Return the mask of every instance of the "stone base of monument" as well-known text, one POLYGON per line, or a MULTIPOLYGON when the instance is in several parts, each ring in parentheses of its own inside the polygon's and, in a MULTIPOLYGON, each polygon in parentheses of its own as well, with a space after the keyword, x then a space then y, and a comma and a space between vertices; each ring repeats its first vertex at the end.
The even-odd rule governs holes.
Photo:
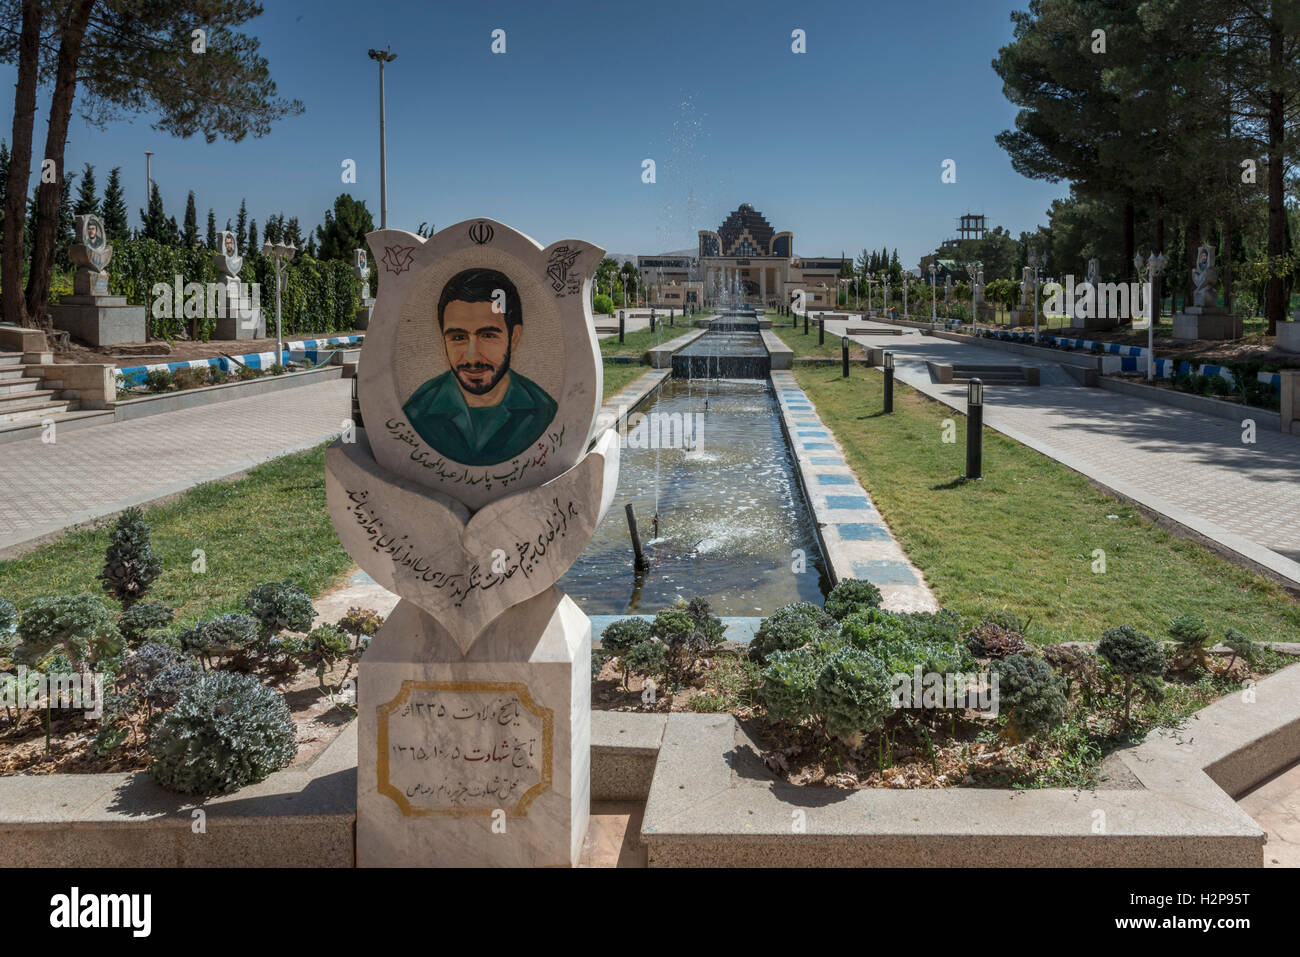
POLYGON ((374 306, 374 300, 370 299, 362 302, 360 307, 356 310, 354 328, 356 330, 364 330, 368 329, 374 306))
POLYGON ((74 275, 73 291, 75 296, 90 296, 103 297, 109 295, 108 284, 108 273, 83 267, 77 270, 74 275))
POLYGON ((99 346, 143 342, 147 339, 147 320, 145 307, 128 305, 124 296, 80 295, 62 296, 60 302, 49 306, 54 327, 68 331, 74 337, 93 346, 99 346))
POLYGON ((464 656, 448 632, 413 602, 401 600, 358 665, 358 725, 357 866, 576 866, 588 825, 590 805, 590 620, 555 586, 507 611, 486 628, 464 656))
POLYGON ((237 340, 266 338, 266 320, 263 312, 257 308, 250 317, 229 316, 217 318, 213 338, 217 340, 237 340))
POLYGON ((1294 353, 1300 353, 1300 318, 1289 322, 1279 323, 1276 328, 1277 332, 1276 339, 1276 348, 1283 352, 1294 353))
POLYGON ((1243 322, 1240 316, 1227 313, 1223 307, 1195 306, 1187 306, 1183 313, 1173 315, 1173 339, 1178 340, 1223 340, 1240 338, 1243 334, 1243 322))

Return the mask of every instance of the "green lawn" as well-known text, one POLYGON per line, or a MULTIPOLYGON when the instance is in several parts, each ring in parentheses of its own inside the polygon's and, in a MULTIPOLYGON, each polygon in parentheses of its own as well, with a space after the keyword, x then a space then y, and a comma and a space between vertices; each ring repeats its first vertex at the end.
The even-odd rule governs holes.
POLYGON ((795 376, 845 449, 846 458, 911 559, 924 573, 940 603, 967 615, 1004 607, 1033 620, 1034 639, 1096 640, 1105 628, 1126 623, 1162 639, 1170 617, 1195 614, 1210 622, 1217 636, 1229 624, 1260 640, 1294 640, 1300 632, 1300 605, 1270 581, 1219 558, 1204 547, 1161 530, 1130 506, 1098 491, 1077 473, 991 430, 984 430, 984 481, 964 483, 966 418, 901 384, 896 385, 894 415, 881 416, 883 377, 878 371, 855 367, 846 381, 838 368, 798 367, 795 376), (943 422, 953 419, 956 442, 942 443, 943 422), (1105 573, 1092 572, 1096 549, 1105 551, 1105 573))
POLYGON ((605 362, 603 368, 603 396, 607 398, 611 394, 616 392, 642 375, 651 370, 649 366, 638 363, 617 363, 605 362))
MULTIPOLYGON (((772 331, 776 332, 783 342, 792 348, 796 357, 806 356, 840 358, 841 354, 841 346, 840 337, 827 332, 824 345, 818 346, 818 331, 815 319, 810 319, 806 337, 803 333, 803 321, 801 316, 797 328, 791 328, 791 318, 770 312, 768 316, 772 321, 772 331)), ((865 351, 859 344, 850 340, 850 358, 865 358, 865 351)))
MULTIPOLYGON (((163 561, 163 572, 147 596, 176 608, 178 620, 191 620, 224 610, 237 610, 245 593, 258 582, 290 579, 315 596, 333 585, 353 564, 338 542, 327 513, 325 501, 324 445, 308 451, 282 457, 252 469, 244 479, 208 483, 195 487, 175 501, 145 509, 153 544, 163 561), (204 550, 205 572, 192 570, 194 549, 204 550)), ((107 527, 74 531, 15 560, 0 562, 0 595, 21 608, 32 598, 85 591, 103 594, 98 580, 111 530, 107 527)))
MULTIPOLYGON (((683 335, 693 330, 693 318, 676 315, 675 325, 669 325, 666 316, 656 320, 656 330, 652 333, 648 327, 638 331, 625 333, 624 343, 619 344, 617 334, 599 340, 602 356, 642 356, 651 348, 683 335)), ((616 321, 611 317, 606 317, 601 321, 601 325, 616 325, 616 321)))
MULTIPOLYGON (((290 580, 317 596, 342 578, 354 563, 338 542, 325 508, 324 445, 311 450, 281 457, 253 469, 242 479, 201 484, 172 502, 144 509, 154 548, 163 559, 163 572, 147 596, 176 608, 178 621, 193 620, 227 610, 241 610, 242 598, 253 585, 270 580, 290 580), (195 549, 204 551, 205 572, 192 571, 195 549)), ((0 596, 21 608, 33 598, 88 591, 103 594, 99 581, 111 527, 74 531, 17 559, 0 562, 0 596)), ((609 395, 649 370, 640 364, 609 364, 605 366, 604 395, 609 395)))

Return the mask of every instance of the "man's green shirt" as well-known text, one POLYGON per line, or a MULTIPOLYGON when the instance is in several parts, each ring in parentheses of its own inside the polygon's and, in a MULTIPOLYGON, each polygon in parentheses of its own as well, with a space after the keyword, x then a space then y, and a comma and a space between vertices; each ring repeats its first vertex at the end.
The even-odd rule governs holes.
POLYGON ((558 409, 555 401, 537 384, 515 371, 509 372, 510 382, 500 403, 493 406, 470 408, 451 370, 421 384, 402 407, 410 424, 429 445, 450 459, 471 466, 482 466, 505 462, 521 454, 541 436, 558 409))

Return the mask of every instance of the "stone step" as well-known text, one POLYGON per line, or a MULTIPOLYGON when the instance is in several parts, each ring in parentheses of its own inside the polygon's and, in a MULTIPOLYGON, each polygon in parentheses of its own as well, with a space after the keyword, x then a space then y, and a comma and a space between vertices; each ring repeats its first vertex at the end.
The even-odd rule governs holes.
POLYGON ((0 404, 0 423, 5 423, 42 418, 74 410, 75 402, 66 399, 58 401, 45 401, 26 403, 0 404))
POLYGON ((50 389, 40 389, 32 388, 25 391, 6 393, 0 392, 0 411, 6 411, 16 404, 20 405, 38 399, 44 401, 49 401, 59 398, 58 390, 50 389))
POLYGON ((0 366, 9 366, 22 364, 23 360, 23 353, 0 352, 0 366))
POLYGON ((0 382, 9 381, 14 379, 23 378, 26 374, 26 369, 24 366, 15 364, 0 365, 0 382))
POLYGON ((42 383, 41 378, 22 377, 24 378, 13 378, 0 380, 0 400, 18 394, 29 394, 37 390, 42 383))

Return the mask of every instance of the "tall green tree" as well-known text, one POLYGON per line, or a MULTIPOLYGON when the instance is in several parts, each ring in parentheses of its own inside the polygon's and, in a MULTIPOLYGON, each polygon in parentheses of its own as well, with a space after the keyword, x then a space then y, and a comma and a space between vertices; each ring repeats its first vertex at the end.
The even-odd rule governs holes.
POLYGON ((250 251, 248 247, 247 238, 247 209, 245 200, 241 198, 241 205, 237 216, 235 232, 235 236, 237 247, 241 255, 246 254, 250 251))
POLYGON ((178 240, 174 228, 175 221, 167 218, 158 185, 154 182, 151 189, 147 210, 139 210, 142 224, 140 236, 167 245, 174 245, 178 240))
POLYGON ((249 227, 247 241, 247 249, 250 254, 257 251, 260 247, 257 224, 255 219, 251 219, 249 227))
POLYGON ((205 239, 206 248, 213 250, 217 248, 217 234, 215 217, 213 209, 211 207, 208 212, 205 239))
MULTIPOLYGON (((31 173, 36 86, 41 75, 52 79, 44 158, 53 160, 61 181, 68 127, 79 86, 85 94, 81 108, 86 120, 101 127, 120 116, 142 112, 157 113, 155 128, 182 138, 201 132, 208 141, 265 135, 278 118, 302 111, 301 103, 277 98, 266 60, 259 53, 259 39, 238 30, 263 12, 260 4, 248 0, 4 0, 0 15, 10 28, 0 36, 0 61, 16 64, 12 156, 6 213, 15 213, 31 173), (201 23, 206 43, 200 52, 191 33, 201 23)), ((21 215, 6 215, 0 272, 5 317, 26 324, 44 315, 58 227, 57 214, 61 184, 41 183, 31 265, 25 296, 20 292, 22 264, 19 254, 23 229, 21 215)))
POLYGON ((365 235, 375 229, 371 214, 363 200, 356 200, 345 192, 336 198, 332 211, 326 210, 324 224, 316 229, 319 246, 318 259, 351 261, 355 248, 366 248, 365 235))
POLYGON ((96 185, 93 165, 86 163, 83 168, 73 215, 101 214, 100 204, 96 194, 96 185))
POLYGON ((102 215, 106 234, 109 239, 126 239, 129 233, 128 217, 121 180, 121 167, 113 167, 110 172, 104 191, 102 201, 102 215))
POLYGON ((199 246, 199 231, 195 198, 195 194, 193 190, 188 192, 181 242, 187 249, 193 249, 199 246))

